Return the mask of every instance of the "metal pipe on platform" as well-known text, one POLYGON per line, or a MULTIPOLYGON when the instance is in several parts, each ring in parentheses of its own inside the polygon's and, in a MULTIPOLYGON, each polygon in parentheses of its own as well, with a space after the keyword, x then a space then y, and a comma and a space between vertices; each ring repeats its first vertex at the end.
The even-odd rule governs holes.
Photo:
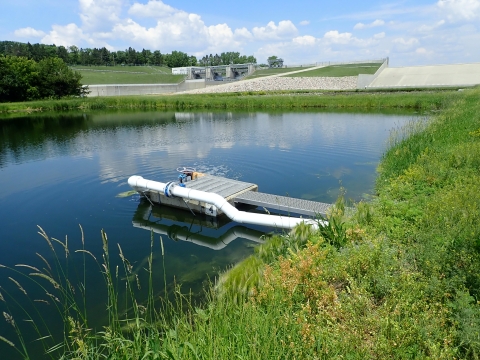
POLYGON ((304 223, 312 226, 318 229, 319 221, 315 220, 285 216, 264 214, 252 213, 238 210, 224 198, 218 194, 196 190, 185 187, 176 186, 172 183, 164 183, 148 180, 136 175, 128 178, 128 184, 137 191, 142 192, 151 190, 160 192, 168 196, 173 196, 180 197, 186 200, 193 200, 207 203, 215 206, 233 221, 240 223, 250 224, 280 228, 285 229, 291 229, 300 224, 304 223))

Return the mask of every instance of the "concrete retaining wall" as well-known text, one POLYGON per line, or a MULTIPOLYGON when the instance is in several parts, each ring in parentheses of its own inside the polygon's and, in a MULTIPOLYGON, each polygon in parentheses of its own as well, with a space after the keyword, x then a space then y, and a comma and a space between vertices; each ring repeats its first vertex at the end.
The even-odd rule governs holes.
POLYGON ((378 70, 373 75, 367 74, 359 74, 357 80, 357 89, 364 89, 368 87, 380 74, 389 64, 389 58, 387 57, 382 64, 378 70))
POLYGON ((184 91, 206 88, 205 82, 204 78, 199 80, 187 80, 177 84, 124 84, 102 85, 88 85, 90 93, 88 97, 105 96, 116 96, 139 95, 149 95, 173 93, 184 91))

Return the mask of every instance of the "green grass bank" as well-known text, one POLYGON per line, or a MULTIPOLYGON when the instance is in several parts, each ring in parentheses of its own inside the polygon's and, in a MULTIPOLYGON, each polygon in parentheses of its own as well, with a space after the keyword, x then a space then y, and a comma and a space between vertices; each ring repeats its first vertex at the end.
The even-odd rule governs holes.
MULTIPOLYGON (((35 276, 37 282, 59 299, 59 312, 65 322, 65 337, 52 355, 55 359, 335 359, 478 359, 480 355, 480 180, 480 89, 449 93, 430 120, 413 123, 392 133, 390 146, 380 163, 375 199, 353 205, 353 211, 344 205, 349 192, 338 200, 335 209, 328 217, 329 225, 317 232, 303 225, 286 235, 272 237, 251 256, 228 272, 206 291, 207 300, 199 306, 177 289, 172 292, 173 302, 162 299, 160 307, 154 284, 150 282, 147 302, 136 302, 136 281, 119 282, 130 273, 127 254, 115 251, 102 231, 104 254, 98 261, 106 285, 104 291, 108 296, 109 322, 104 329, 94 333, 88 326, 88 316, 66 276, 57 266, 48 266, 52 271, 35 276), (128 314, 118 312, 119 289, 126 289, 131 310, 128 314), (110 267, 110 257, 120 255, 124 265, 120 271, 110 267)), ((18 348, 20 357, 28 358, 14 327, 9 341, 18 348)), ((166 258, 162 244, 152 238, 152 253, 156 251, 166 258)), ((56 240, 54 246, 67 254, 67 244, 56 240)), ((47 350, 56 344, 45 338, 47 350)), ((151 259, 143 270, 151 273, 151 259)), ((80 249, 81 253, 90 256, 87 249, 80 249)), ((86 287, 81 291, 101 291, 86 287)), ((52 242, 42 230, 41 236, 52 242)), ((7 301, 9 297, 4 294, 0 300, 7 301)))
MULTIPOLYGON (((349 64, 331 65, 320 68, 289 75, 285 76, 292 77, 333 77, 356 76, 360 74, 374 74, 382 64, 376 63, 360 63, 358 64, 349 64)), ((282 74, 295 71, 308 69, 310 67, 293 67, 289 68, 275 68, 255 71, 252 75, 248 76, 247 79, 251 79, 266 76, 282 74)))
POLYGON ((88 85, 115 84, 171 84, 180 82, 186 77, 183 75, 173 75, 171 69, 166 67, 152 66, 76 66, 71 68, 82 75, 82 84, 88 85))
POLYGON ((212 109, 227 110, 239 110, 298 109, 361 109, 365 110, 390 109, 440 110, 456 98, 462 96, 459 92, 451 90, 443 91, 420 91, 381 93, 371 92, 321 92, 323 93, 305 91, 287 92, 256 92, 213 94, 191 95, 140 96, 77 98, 0 104, 0 119, 18 116, 23 116, 34 113, 53 111, 88 111, 104 109, 193 110, 208 110, 212 109))
POLYGON ((328 66, 321 68, 290 75, 287 76, 291 77, 336 77, 353 76, 357 76, 360 74, 374 74, 379 68, 382 64, 374 63, 365 63, 361 64, 350 64, 334 65, 328 66))
POLYGON ((245 78, 250 79, 257 78, 261 77, 274 75, 281 74, 294 71, 303 70, 304 70, 310 67, 288 67, 284 68, 270 68, 257 70, 252 74, 245 78))

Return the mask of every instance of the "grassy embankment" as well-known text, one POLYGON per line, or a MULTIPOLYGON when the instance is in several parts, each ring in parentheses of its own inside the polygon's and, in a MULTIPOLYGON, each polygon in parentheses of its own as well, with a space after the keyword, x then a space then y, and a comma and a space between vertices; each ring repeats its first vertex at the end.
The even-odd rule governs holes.
POLYGON ((363 63, 361 64, 351 64, 333 65, 308 71, 290 75, 287 76, 296 77, 336 77, 353 76, 357 76, 360 74, 374 74, 382 64, 376 63, 363 63))
MULTIPOLYGON (((186 77, 183 75, 173 75, 170 68, 165 67, 143 66, 77 66, 71 68, 82 75, 82 83, 86 85, 115 84, 171 84, 180 82, 186 77)), ((365 63, 363 64, 351 64, 333 65, 318 69, 290 75, 288 76, 311 77, 331 77, 354 76, 361 74, 373 74, 381 64, 373 63, 365 63)), ((310 67, 288 67, 286 68, 279 68, 260 70, 256 71, 251 75, 246 78, 251 79, 273 75, 282 74, 294 71, 306 69, 310 67)))
MULTIPOLYGON (((382 159, 377 184, 377 196, 372 202, 356 204, 354 213, 346 213, 341 198, 329 219, 331 224, 320 232, 313 232, 306 227, 299 227, 289 235, 273 237, 250 257, 222 277, 216 290, 210 290, 208 302, 201 308, 196 308, 177 292, 177 306, 165 303, 161 311, 155 310, 153 288, 148 302, 139 305, 135 300, 135 281, 115 284, 123 276, 109 266, 109 247, 105 234, 103 263, 110 322, 103 332, 93 333, 89 330, 86 314, 81 303, 75 303, 70 284, 63 277, 64 273, 44 270, 46 291, 60 298, 60 312, 65 320, 67 332, 64 341, 65 358, 88 359, 157 359, 316 359, 323 358, 382 359, 421 358, 444 359, 480 357, 480 202, 480 89, 466 91, 444 101, 442 111, 425 123, 414 123, 393 133, 391 146, 382 159), (116 313, 119 288, 128 289, 132 310, 129 315, 116 313)), ((126 275, 130 271, 128 262, 120 252, 126 275)), ((145 271, 151 271, 150 259, 145 271)), ((437 106, 424 104, 425 108, 437 106)))
POLYGON ((71 69, 77 71, 82 75, 82 84, 88 85, 113 84, 171 84, 180 82, 186 77, 183 75, 173 75, 171 69, 166 67, 142 66, 76 66, 71 69))
POLYGON ((252 75, 246 77, 246 79, 251 79, 268 76, 286 73, 289 72, 301 70, 304 70, 311 67, 288 67, 284 68, 269 68, 260 70, 256 70, 252 75))
POLYGON ((443 108, 446 102, 461 95, 458 91, 450 90, 445 91, 421 91, 405 93, 386 93, 382 94, 363 92, 330 92, 326 91, 319 95, 313 91, 279 92, 259 92, 237 93, 189 95, 148 96, 103 97, 37 101, 17 103, 6 103, 0 104, 0 119, 25 115, 37 112, 60 111, 87 111, 105 109, 185 110, 206 110, 223 109, 235 110, 314 109, 361 109, 366 110, 399 109, 434 110, 443 108), (290 96, 296 94, 302 96, 290 96))
MULTIPOLYGON (((350 64, 332 65, 308 71, 303 71, 297 74, 285 75, 289 77, 333 77, 356 76, 360 74, 374 74, 382 64, 376 63, 361 63, 359 64, 350 64)), ((246 78, 249 79, 287 73, 289 72, 308 69, 306 67, 294 67, 290 68, 286 68, 258 70, 246 78)))

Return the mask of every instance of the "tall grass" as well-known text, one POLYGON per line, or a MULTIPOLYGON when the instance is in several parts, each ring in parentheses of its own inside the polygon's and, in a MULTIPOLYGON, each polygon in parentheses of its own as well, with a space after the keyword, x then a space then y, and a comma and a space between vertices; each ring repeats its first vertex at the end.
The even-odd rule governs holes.
POLYGON ((265 109, 269 110, 304 109, 345 109, 368 110, 393 109, 411 109, 421 111, 437 111, 444 108, 457 98, 461 97, 461 93, 451 90, 433 92, 425 91, 398 93, 384 93, 352 92, 348 93, 338 92, 324 92, 320 95, 313 92, 304 91, 298 92, 259 92, 216 94, 188 95, 140 96, 116 97, 77 98, 58 100, 51 100, 17 103, 8 103, 0 104, 0 114, 6 117, 12 115, 27 114, 48 111, 88 111, 102 109, 127 109, 190 110, 212 110, 216 109, 243 110, 265 109))
MULTIPOLYGON (((120 359, 139 358, 144 355, 149 342, 162 337, 163 328, 160 324, 165 324, 179 308, 174 308, 172 302, 165 298, 156 299, 154 285, 152 279, 152 267, 154 248, 153 234, 151 240, 151 250, 145 270, 148 274, 148 298, 141 304, 136 288, 140 281, 138 275, 133 273, 133 267, 125 256, 119 245, 117 254, 121 261, 121 267, 112 268, 111 249, 107 235, 102 229, 101 234, 103 249, 100 260, 84 247, 84 241, 82 228, 82 248, 75 250, 69 248, 67 239, 63 242, 54 238, 50 238, 44 230, 39 227, 39 233, 48 245, 52 256, 44 256, 38 254, 45 266, 41 269, 27 264, 19 264, 12 268, 0 265, 2 271, 11 273, 8 277, 27 298, 27 306, 24 299, 18 299, 14 291, 1 287, 0 299, 5 307, 4 318, 13 327, 10 338, 0 337, 0 342, 14 349, 20 359, 38 359, 42 358, 63 359, 88 359, 111 358, 111 354, 118 352, 120 359), (92 329, 90 323, 92 319, 87 302, 89 292, 96 292, 105 291, 105 309, 108 319, 103 329, 92 329), (102 276, 104 281, 104 289, 89 288, 86 276, 86 268, 92 262, 98 266, 98 274, 102 276), (78 274, 69 268, 69 257, 78 252, 84 259, 82 272, 78 274), (49 306, 57 313, 56 320, 63 324, 63 329, 59 335, 55 328, 55 319, 51 317, 51 311, 41 312, 40 306, 49 306), (32 299, 28 297, 29 290, 39 290, 45 297, 38 299, 32 299), (36 346, 31 345, 38 342, 43 350, 43 354, 39 354, 36 346), (27 325, 18 323, 20 319, 26 319, 27 325), (46 260, 53 257, 53 262, 46 260)), ((180 295, 175 303, 182 307, 185 302, 180 295)), ((163 242, 161 246, 163 253, 163 242)))

